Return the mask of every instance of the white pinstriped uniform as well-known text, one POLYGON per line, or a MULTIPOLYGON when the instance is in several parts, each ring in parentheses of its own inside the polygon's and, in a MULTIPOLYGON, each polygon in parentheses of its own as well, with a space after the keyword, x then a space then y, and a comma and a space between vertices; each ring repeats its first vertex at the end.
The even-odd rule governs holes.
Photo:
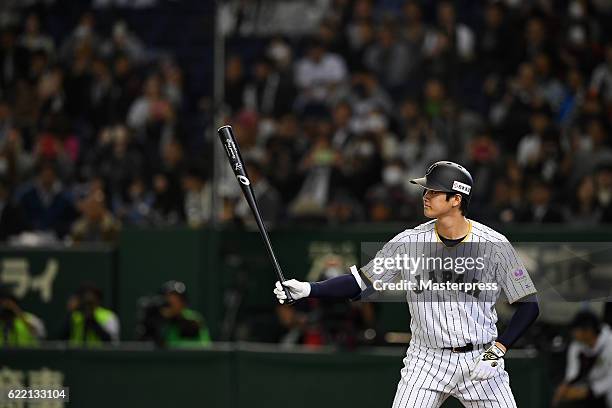
MULTIPOLYGON (((392 258, 398 254, 406 254, 412 258, 424 255, 431 257, 451 256, 476 258, 480 256, 487 260, 486 267, 477 277, 466 272, 461 278, 468 282, 496 282, 497 290, 482 291, 476 295, 458 291, 424 291, 420 293, 408 289, 406 296, 411 316, 412 338, 404 360, 393 408, 424 407, 438 407, 451 395, 457 398, 467 407, 516 407, 509 383, 509 376, 505 370, 490 380, 472 382, 469 378, 469 365, 483 352, 484 347, 463 353, 456 353, 442 348, 489 344, 497 338, 497 316, 494 306, 502 291, 510 303, 536 292, 530 277, 513 247, 503 235, 480 223, 470 220, 470 229, 467 236, 459 245, 448 248, 440 241, 435 228, 435 220, 426 223, 398 234, 377 253, 376 258, 392 258)), ((371 281, 393 282, 402 279, 414 281, 418 279, 444 281, 438 271, 419 270, 409 273, 403 269, 387 269, 376 273, 373 260, 361 269, 361 275, 353 268, 353 275, 364 277, 371 281)), ((364 279, 357 278, 358 282, 365 288, 364 279)))

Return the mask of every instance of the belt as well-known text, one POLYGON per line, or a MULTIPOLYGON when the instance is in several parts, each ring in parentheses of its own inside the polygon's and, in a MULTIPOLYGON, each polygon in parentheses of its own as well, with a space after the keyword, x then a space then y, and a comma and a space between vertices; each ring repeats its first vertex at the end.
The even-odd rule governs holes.
POLYGON ((488 348, 491 344, 474 345, 471 343, 469 343, 464 346, 456 347, 444 347, 443 350, 450 350, 454 353, 463 353, 473 351, 473 350, 484 349, 488 348))

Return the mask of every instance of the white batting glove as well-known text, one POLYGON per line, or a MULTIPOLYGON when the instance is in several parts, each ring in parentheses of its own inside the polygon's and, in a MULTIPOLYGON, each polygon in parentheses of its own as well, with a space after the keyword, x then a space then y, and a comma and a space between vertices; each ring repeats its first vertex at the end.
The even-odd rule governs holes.
POLYGON ((492 345, 481 355, 475 361, 470 371, 470 379, 474 381, 481 381, 490 379, 497 375, 504 370, 504 361, 503 357, 505 353, 503 350, 496 345, 492 345))
POLYGON ((311 289, 310 283, 306 282, 302 282, 294 279, 290 279, 281 284, 278 280, 275 284, 275 287, 273 291, 277 298, 280 304, 283 304, 287 298, 287 296, 283 287, 287 288, 289 292, 292 299, 297 300, 309 296, 311 289))

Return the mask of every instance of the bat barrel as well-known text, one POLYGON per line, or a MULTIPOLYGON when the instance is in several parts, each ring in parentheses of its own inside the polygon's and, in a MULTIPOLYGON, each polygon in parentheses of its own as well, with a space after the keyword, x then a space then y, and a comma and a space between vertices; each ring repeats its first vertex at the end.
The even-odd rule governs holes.
MULTIPOLYGON (((239 148, 230 125, 225 125, 218 128, 218 134, 227 156, 233 171, 238 181, 242 191, 250 207, 255 219, 266 248, 278 278, 282 283, 286 280, 283 274, 279 263, 275 255, 265 226, 259 210, 249 177, 247 173, 245 164, 241 156, 239 148)), ((287 295, 287 304, 294 303, 287 288, 284 288, 287 295)))

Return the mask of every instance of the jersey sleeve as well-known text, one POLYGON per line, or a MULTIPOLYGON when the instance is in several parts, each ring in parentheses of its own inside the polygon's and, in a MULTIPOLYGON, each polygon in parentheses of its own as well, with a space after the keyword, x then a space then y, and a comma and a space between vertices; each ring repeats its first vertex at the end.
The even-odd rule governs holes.
POLYGON ((376 256, 360 269, 359 274, 363 279, 367 286, 372 285, 375 280, 379 280, 383 282, 390 282, 401 277, 402 269, 399 267, 398 262, 395 262, 396 256, 401 256, 405 251, 405 242, 400 241, 397 236, 382 247, 376 254, 376 256))
POLYGON ((512 303, 529 295, 537 293, 537 291, 530 276, 519 255, 511 244, 506 239, 504 243, 502 241, 497 256, 497 282, 501 287, 509 302, 512 303))

